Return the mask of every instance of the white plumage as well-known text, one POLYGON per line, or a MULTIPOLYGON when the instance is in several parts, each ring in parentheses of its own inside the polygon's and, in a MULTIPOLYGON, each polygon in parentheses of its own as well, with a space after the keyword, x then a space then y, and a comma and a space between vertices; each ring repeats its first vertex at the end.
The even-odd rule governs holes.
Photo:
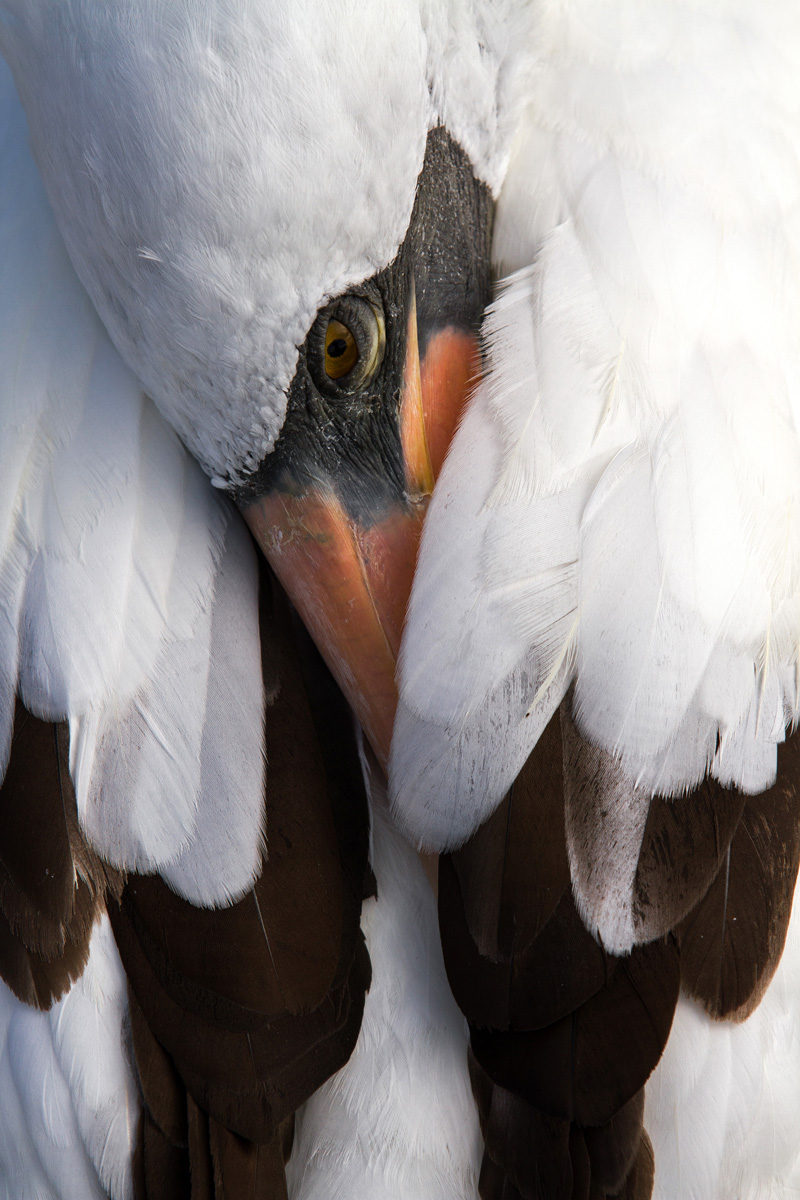
MULTIPOLYGON (((113 865, 158 872, 193 903, 226 905, 251 887, 262 846, 262 697, 253 552, 237 518, 213 491, 164 420, 166 416, 219 487, 238 481, 276 443, 300 346, 319 306, 389 263, 406 233, 428 129, 443 121, 498 197, 493 257, 505 279, 486 321, 487 370, 456 438, 431 505, 405 636, 392 765, 395 816, 416 842, 440 850, 462 844, 499 803, 570 686, 580 734, 606 750, 612 816, 591 856, 581 844, 580 813, 567 828, 576 903, 589 929, 620 954, 641 937, 631 891, 649 792, 679 796, 707 774, 754 794, 774 780, 777 747, 800 708, 800 424, 800 18, 786 1, 558 0, 540 5, 414 2, 352 9, 346 3, 236 3, 217 10, 186 0, 169 12, 144 0, 104 13, 95 5, 5 0, 0 37, 28 116, 37 169, 9 69, 0 68, 0 764, 7 760, 15 691, 36 715, 71 722, 71 763, 83 831, 113 865)), ((377 807, 374 860, 379 891, 362 918, 376 972, 356 1053, 300 1114, 289 1180, 292 1198, 474 1197, 479 1146, 465 1070, 463 1024, 448 995, 421 872, 377 807)), ((107 922, 100 921, 83 976, 49 1013, 32 1012, 2 989, 0 1177, 13 1200, 131 1197, 130 1159, 140 1101, 128 1058, 125 982, 107 922)), ((656 1149, 656 1200, 784 1200, 800 1186, 796 1139, 798 918, 763 1003, 743 1025, 713 1024, 691 1001, 680 1001, 671 1043, 648 1089, 646 1124, 656 1149)))
POLYGON ((653 1200, 669 1200, 678 1194, 684 1200, 787 1200, 800 1188, 800 1150, 797 1137, 797 1082, 800 1075, 800 1033, 797 1010, 800 967, 799 922, 796 904, 783 957, 764 999, 745 1023, 712 1022, 699 1004, 681 997, 665 1053, 647 1086, 645 1122, 654 1145, 657 1167, 653 1200))
POLYGON ((94 929, 87 968, 68 994, 48 1012, 38 1012, 18 1000, 4 984, 0 984, 0 1093, 2 1097, 3 1131, 0 1140, 0 1186, 4 1200, 103 1200, 108 1193, 115 1200, 133 1200, 133 1187, 130 1168, 141 1104, 138 1086, 131 1071, 127 1005, 127 985, 108 920, 104 916, 94 929))
POLYGON ((297 351, 321 305, 392 261, 407 230, 428 129, 444 120, 472 155, 478 175, 497 188, 507 162, 527 54, 518 53, 532 17, 508 0, 491 13, 479 2, 447 6, 410 0, 355 11, 343 0, 245 0, 217 9, 182 0, 165 15, 154 0, 132 0, 106 14, 88 0, 67 9, 55 2, 12 0, 0 16, 0 43, 15 73, 31 128, 33 149, 74 265, 115 343, 188 446, 222 487, 257 465, 275 442, 286 412, 285 391, 296 369, 297 351))
POLYGON ((530 101, 498 207, 494 254, 498 263, 517 269, 486 320, 489 369, 453 447, 432 507, 411 606, 396 744, 399 813, 419 840, 437 848, 462 842, 507 788, 569 682, 574 679, 576 715, 584 735, 618 755, 629 778, 669 796, 690 789, 710 770, 722 781, 760 792, 774 779, 774 745, 796 713, 800 544, 793 512, 799 495, 800 229, 796 204, 798 95, 793 82, 800 31, 783 4, 766 5, 743 20, 741 5, 647 6, 577 3, 542 10, 537 29, 537 63, 530 101), (471 730, 488 719, 508 733, 481 750, 471 730), (465 619, 439 623, 459 589, 465 619), (486 785, 477 808, 470 797, 478 779, 486 785))
MULTIPOLYGON (((262 689, 254 553, 239 519, 215 493, 143 390, 147 387, 219 485, 259 460, 277 437, 298 346, 321 303, 391 260, 406 231, 428 130, 445 111, 486 177, 497 185, 506 165, 523 67, 511 30, 528 27, 529 13, 509 11, 497 26, 479 6, 459 8, 454 25, 436 5, 366 12, 355 26, 344 6, 241 4, 214 15, 187 3, 169 17, 138 2, 110 16, 90 6, 6 5, 0 13, 0 40, 27 108, 24 114, 9 69, 0 62, 0 703, 2 767, 7 759, 15 690, 35 715, 70 722, 70 762, 82 828, 93 845, 115 867, 159 872, 179 894, 200 905, 227 904, 251 887, 262 849, 262 689), (141 100, 154 137, 103 119, 109 104, 124 123, 125 95, 141 100), (311 43, 330 57, 328 70, 306 52, 311 43)), ((390 1196, 474 1197, 481 1144, 466 1071, 464 1023, 449 994, 436 940, 432 897, 420 868, 380 815, 380 898, 364 911, 376 973, 360 1048, 341 1081, 330 1083, 299 1122, 293 1195, 330 1184, 368 1200, 381 1179, 390 1196)), ((124 976, 106 919, 94 928, 88 965, 67 996, 46 1013, 33 1012, 3 987, 6 1035, 0 1077, 0 1174, 9 1200, 132 1197, 131 1161, 142 1100, 132 1070, 124 976)))
POLYGON ((466 1067, 466 1027, 450 993, 442 962, 433 894, 419 861, 390 822, 384 793, 373 772, 371 783, 373 834, 372 864, 379 882, 378 898, 367 902, 361 919, 374 971, 358 1042, 347 1066, 325 1083, 300 1112, 288 1179, 292 1200, 341 1200, 356 1197, 372 1200, 414 1200, 421 1196, 455 1200, 476 1196, 481 1149, 480 1134, 466 1067))
MULTIPOLYGON (((4 337, 0 349, 2 445, 4 460, 0 585, 5 605, 0 670, 6 697, 1 719, 11 720, 15 687, 31 710, 52 721, 69 717, 73 728, 71 758, 82 824, 109 861, 120 867, 165 868, 177 890, 196 900, 223 902, 248 888, 258 865, 262 795, 261 708, 254 557, 247 540, 118 355, 74 274, 56 229, 26 144, 25 121, 6 68, 2 67, 4 129, 0 178, 7 181, 0 221, 4 337), (202 838, 210 822, 222 836, 212 852, 202 838), (213 637, 224 640, 225 652, 210 658, 213 637), (217 788, 220 772, 229 780, 222 794, 217 788)), ((2 766, 9 750, 5 725, 2 766)))

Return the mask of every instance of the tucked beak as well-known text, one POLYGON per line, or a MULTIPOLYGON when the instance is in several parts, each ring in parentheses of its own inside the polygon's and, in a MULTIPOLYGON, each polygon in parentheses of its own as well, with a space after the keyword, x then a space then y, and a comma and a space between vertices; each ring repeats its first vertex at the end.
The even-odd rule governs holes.
POLYGON ((477 337, 452 325, 432 332, 426 339, 424 358, 420 359, 416 306, 412 297, 409 313, 399 424, 406 487, 404 497, 372 523, 361 523, 348 515, 338 496, 334 479, 293 493, 275 489, 243 508, 249 526, 355 712, 384 769, 387 763, 397 699, 395 670, 425 512, 435 480, 480 363, 477 337))

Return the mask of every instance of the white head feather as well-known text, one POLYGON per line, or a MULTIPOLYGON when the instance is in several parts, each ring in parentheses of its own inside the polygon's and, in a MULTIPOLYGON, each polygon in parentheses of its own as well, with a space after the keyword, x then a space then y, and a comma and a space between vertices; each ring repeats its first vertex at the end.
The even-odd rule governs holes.
POLYGON ((0 16, 0 45, 9 59, 28 116, 33 147, 71 258, 118 349, 215 482, 233 481, 258 465, 278 437, 300 346, 321 304, 391 262, 407 230, 428 129, 446 119, 475 160, 476 172, 496 188, 505 169, 523 69, 514 30, 523 18, 510 3, 489 18, 485 3, 421 4, 416 0, 354 6, 347 0, 238 0, 222 5, 202 5, 193 0, 121 0, 111 8, 84 0, 65 6, 57 0, 12 1, 0 16))

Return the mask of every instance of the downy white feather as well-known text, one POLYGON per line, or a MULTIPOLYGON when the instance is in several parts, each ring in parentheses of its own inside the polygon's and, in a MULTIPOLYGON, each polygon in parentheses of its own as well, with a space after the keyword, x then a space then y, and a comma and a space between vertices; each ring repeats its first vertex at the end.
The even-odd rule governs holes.
POLYGON ((800 1076, 800 1024, 797 1001, 800 990, 800 906, 795 903, 783 955, 774 978, 756 1011, 743 1023, 713 1021, 695 1001, 681 997, 665 1052, 646 1088, 645 1124, 654 1146, 656 1171, 653 1200, 762 1200, 793 1200, 800 1190, 800 1150, 797 1137, 797 1081, 800 1076))
POLYGON ((361 919, 371 959, 373 976, 358 1041, 348 1064, 328 1081, 298 1113, 294 1145, 287 1173, 290 1200, 457 1200, 476 1200, 482 1143, 466 1065, 467 1028, 449 990, 438 935, 435 898, 419 861, 391 823, 384 798, 373 777, 371 791, 373 846, 372 863, 378 885, 378 899, 365 901, 361 919))
POLYGON ((10 1200, 133 1200, 132 1159, 140 1108, 138 1086, 130 1070, 127 1019, 127 984, 107 917, 103 916, 93 930, 88 961, 83 974, 67 995, 48 1012, 40 1012, 22 1003, 0 982, 0 1090, 3 1118, 0 1128, 0 1195, 10 1200))

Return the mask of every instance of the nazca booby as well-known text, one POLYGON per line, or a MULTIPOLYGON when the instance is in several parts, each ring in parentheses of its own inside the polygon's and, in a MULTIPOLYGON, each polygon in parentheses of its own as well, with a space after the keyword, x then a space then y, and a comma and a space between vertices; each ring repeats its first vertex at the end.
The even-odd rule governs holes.
MULTIPOLYGON (((27 353, 44 277, 58 353, 81 403, 26 423, 18 416, 8 580, 10 693, 44 719, 71 721, 69 752, 63 729, 49 735, 22 716, 36 756, 36 737, 55 736, 55 766, 64 772, 68 752, 82 831, 69 842, 91 892, 93 853, 133 874, 116 909, 117 877, 103 874, 132 995, 129 1022, 144 1097, 144 1187, 164 1187, 186 1140, 194 1164, 193 1187, 237 1187, 252 1158, 224 1131, 252 1119, 151 999, 157 983, 166 1008, 197 982, 199 963, 179 944, 165 964, 158 937, 188 918, 153 871, 195 906, 248 895, 261 863, 257 585, 237 523, 214 502, 140 396, 142 383, 217 484, 227 484, 249 519, 380 755, 386 755, 392 692, 376 671, 371 627, 357 607, 368 655, 352 668, 331 578, 315 554, 339 528, 351 535, 340 557, 384 565, 362 533, 394 498, 423 494, 431 481, 425 457, 414 450, 426 389, 361 441, 343 428, 365 383, 419 378, 407 352, 397 355, 392 266, 425 248, 407 231, 428 130, 430 161, 458 142, 498 201, 493 258, 504 269, 519 268, 488 320, 489 376, 471 405, 433 505, 407 636, 394 750, 394 811, 420 844, 456 852, 441 867, 441 920, 449 977, 472 1024, 471 1072, 486 1140, 481 1194, 571 1196, 788 1195, 797 1184, 791 1104, 765 1112, 763 1096, 789 1090, 795 1077, 792 955, 767 987, 785 936, 796 870, 792 743, 774 789, 774 748, 794 714, 792 456, 796 22, 778 4, 381 6, 379 28, 363 13, 357 72, 343 61, 348 38, 313 39, 315 7, 238 5, 250 38, 194 5, 138 42, 152 12, 129 4, 126 22, 76 6, 5 4, 3 36, 60 231, 84 285, 134 378, 106 342, 83 295, 47 262, 29 285, 32 300, 18 320, 15 364, 27 353), (337 69, 324 80, 351 88, 362 103, 346 110, 363 141, 332 138, 330 96, 291 110, 291 85, 306 66, 286 48, 320 44, 337 69), (119 573, 135 598, 117 618, 75 627, 89 579, 109 603, 119 537, 119 573), (128 440, 145 447, 133 466, 111 455, 126 427, 100 418, 109 389, 130 394, 128 440), (298 188, 281 186, 324 146, 330 170, 306 212, 298 188), (254 115, 246 70, 258 70, 265 45, 296 70, 260 76, 264 88, 254 115), (205 710, 173 762, 175 738, 190 727, 185 680, 203 679, 205 710), (147 561, 149 521, 173 539, 167 567, 147 561), (719 920, 734 969, 695 943, 719 920), (328 621, 310 584, 296 585, 298 560, 321 582, 337 621, 328 621), (269 181, 253 173, 253 137, 272 138, 269 181), (215 111, 202 98, 224 96, 237 123, 213 138, 215 111), (651 1083, 644 1124, 641 1088, 657 1062, 677 1006, 676 1037, 651 1083), (180 498, 155 490, 156 465, 171 456, 180 498), (92 349, 75 358, 75 325, 90 322, 92 349), (352 393, 336 381, 357 342, 352 393), (90 545, 116 498, 121 521, 90 545), (697 1004, 747 1021, 712 1025, 697 1004), (175 1119, 175 1061, 187 1110, 175 1119), (326 193, 327 181, 348 177, 353 191, 326 193), (98 451, 118 470, 97 478, 98 451), (523 82, 531 104, 520 116, 515 104, 523 82), (56 613, 64 593, 74 607, 67 618, 56 613)), ((331 696, 324 672, 277 594, 261 638, 282 643, 280 700, 304 673, 313 697, 331 696)), ((309 1170, 293 1156, 300 1187, 332 1194, 336 1179, 314 1180, 313 1107, 340 1104, 348 1085, 317 1095, 298 1124, 309 1170)), ((61 1004, 99 987, 94 950, 124 996, 107 925, 101 919, 85 970, 61 1004)), ((12 1061, 25 1041, 7 1037, 12 1105, 26 1115, 47 1090, 12 1061)), ((419 286, 402 309, 400 346, 431 348, 419 286)), ((105 1187, 126 1187, 123 1152, 117 1181, 85 1118, 81 1134, 105 1187)), ((351 945, 346 988, 366 983, 364 955, 351 945)), ((389 662, 400 630, 397 606, 384 618, 389 662)), ((137 1099, 117 1047, 117 1092, 137 1099)), ((328 768, 356 793, 354 761, 328 768)), ((53 1034, 54 1057, 64 1077, 76 1068, 53 1034)), ((279 737, 272 774, 290 780, 298 763, 281 762, 279 737)), ((348 1193, 379 1194, 376 1180, 347 1181, 348 1193)), ((18 198, 14 219, 34 219, 31 194, 18 198)), ((37 379, 42 409, 63 386, 37 379)), ((31 952, 30 934, 12 907, 13 932, 31 952)), ((34 973, 35 994, 64 985, 34 973)), ((191 1001, 206 1017, 214 1004, 206 992, 191 1001)))

